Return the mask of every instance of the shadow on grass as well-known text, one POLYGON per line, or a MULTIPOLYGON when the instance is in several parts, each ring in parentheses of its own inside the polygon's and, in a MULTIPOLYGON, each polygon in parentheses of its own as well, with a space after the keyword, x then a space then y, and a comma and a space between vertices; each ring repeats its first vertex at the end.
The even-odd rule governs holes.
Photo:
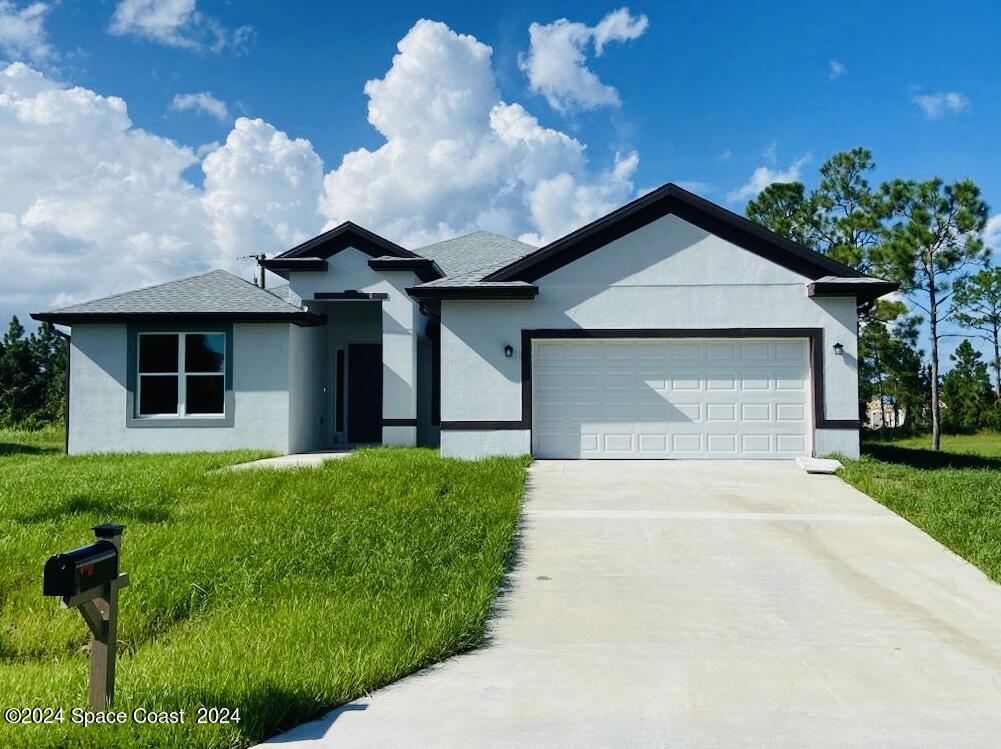
POLYGON ((19 443, 10 443, 0 442, 0 457, 16 455, 39 455, 62 454, 64 450, 60 447, 48 446, 38 446, 19 443))
POLYGON ((1001 470, 1001 458, 995 458, 970 454, 956 453, 904 447, 870 442, 863 445, 864 454, 888 463, 904 465, 918 469, 940 469, 944 468, 967 469, 986 469, 1001 470))
POLYGON ((160 507, 147 507, 137 508, 129 506, 130 499, 114 500, 97 499, 77 495, 61 503, 27 515, 19 516, 17 520, 23 523, 36 523, 57 520, 69 515, 84 513, 94 513, 115 521, 126 520, 145 522, 162 522, 171 518, 170 513, 160 507))
POLYGON ((349 702, 335 707, 325 706, 319 702, 314 694, 304 691, 295 691, 274 685, 264 684, 250 693, 228 694, 203 693, 197 697, 197 702, 207 707, 224 706, 239 708, 241 721, 236 731, 244 741, 259 742, 269 740, 283 733, 282 741, 299 741, 322 740, 339 717, 345 713, 364 711, 368 705, 349 702))

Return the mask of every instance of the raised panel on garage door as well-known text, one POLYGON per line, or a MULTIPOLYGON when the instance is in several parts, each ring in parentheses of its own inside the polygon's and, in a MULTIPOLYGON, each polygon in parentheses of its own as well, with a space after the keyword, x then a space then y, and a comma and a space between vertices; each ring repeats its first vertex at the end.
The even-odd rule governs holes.
POLYGON ((806 339, 750 339, 543 340, 532 343, 533 453, 543 458, 789 458, 810 454, 812 447, 812 422, 808 344, 806 339))

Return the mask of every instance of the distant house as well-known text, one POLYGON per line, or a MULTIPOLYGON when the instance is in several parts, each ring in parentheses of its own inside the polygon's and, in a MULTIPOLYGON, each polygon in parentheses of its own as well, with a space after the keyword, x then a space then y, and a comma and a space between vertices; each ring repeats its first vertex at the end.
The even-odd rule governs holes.
POLYGON ((866 425, 869 429, 892 428, 897 428, 904 425, 907 413, 906 408, 898 407, 894 396, 889 395, 873 396, 867 404, 867 414, 866 425))
POLYGON ((348 222, 260 264, 288 280, 287 285, 266 289, 220 271, 34 315, 36 319, 72 326, 68 436, 69 452, 213 450, 258 447, 283 453, 366 445, 439 445, 447 457, 529 453, 546 458, 782 458, 831 452, 858 455, 857 307, 897 287, 853 270, 677 187, 669 184, 542 248, 483 231, 420 248, 407 249, 348 222))

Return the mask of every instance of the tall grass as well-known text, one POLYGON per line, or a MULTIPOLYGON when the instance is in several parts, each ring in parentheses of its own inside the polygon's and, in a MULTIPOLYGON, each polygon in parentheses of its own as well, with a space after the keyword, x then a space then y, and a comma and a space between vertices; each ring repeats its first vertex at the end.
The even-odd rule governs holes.
POLYGON ((24 747, 239 747, 266 737, 479 642, 505 569, 523 487, 525 460, 497 459, 475 462, 445 461, 429 450, 377 449, 310 470, 221 472, 215 469, 253 456, 249 453, 65 457, 43 445, 22 444, 0 434, 0 706, 83 706, 86 694, 86 628, 80 616, 41 596, 40 572, 48 554, 88 542, 92 525, 108 520, 125 523, 123 567, 133 577, 121 600, 117 709, 188 710, 188 722, 179 726, 74 727, 68 724, 28 727, 0 725, 0 745, 24 747), (191 716, 199 705, 240 709, 241 723, 222 726, 195 725, 191 716))

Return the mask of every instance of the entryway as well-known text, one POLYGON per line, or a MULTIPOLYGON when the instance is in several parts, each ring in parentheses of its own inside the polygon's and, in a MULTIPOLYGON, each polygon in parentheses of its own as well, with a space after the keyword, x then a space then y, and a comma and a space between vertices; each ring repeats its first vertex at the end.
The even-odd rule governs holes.
POLYGON ((382 347, 381 343, 347 343, 335 346, 333 373, 333 422, 334 444, 342 446, 380 443, 382 438, 382 414, 383 376, 382 347))

